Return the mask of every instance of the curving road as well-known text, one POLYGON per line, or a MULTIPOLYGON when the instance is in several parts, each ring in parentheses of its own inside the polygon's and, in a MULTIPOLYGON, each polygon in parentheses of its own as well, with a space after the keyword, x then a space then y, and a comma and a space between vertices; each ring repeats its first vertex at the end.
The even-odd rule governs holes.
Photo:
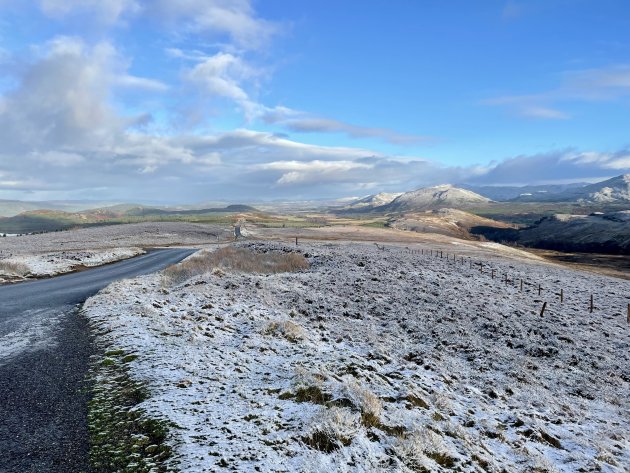
POLYGON ((0 473, 42 473, 49 472, 70 473, 87 471, 87 406, 88 396, 85 384, 89 358, 93 351, 86 320, 79 315, 78 305, 113 281, 154 272, 180 261, 195 251, 188 249, 166 249, 153 251, 142 256, 101 267, 53 278, 0 287, 0 473))

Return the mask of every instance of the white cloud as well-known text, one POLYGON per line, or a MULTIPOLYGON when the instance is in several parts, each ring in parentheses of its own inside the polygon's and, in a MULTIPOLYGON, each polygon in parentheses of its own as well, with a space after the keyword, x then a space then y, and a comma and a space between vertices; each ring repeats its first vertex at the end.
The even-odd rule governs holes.
POLYGON ((140 77, 129 75, 121 75, 116 78, 115 85, 123 87, 139 89, 150 91, 160 92, 164 92, 170 89, 168 85, 158 80, 140 77))
POLYGON ((43 153, 35 152, 31 153, 30 159, 51 165, 57 167, 68 167, 75 166, 85 161, 84 157, 78 154, 59 151, 51 151, 43 153))
POLYGON ((208 95, 232 100, 239 105, 248 120, 255 118, 263 108, 260 104, 250 98, 249 94, 245 90, 245 84, 253 82, 260 76, 261 72, 251 67, 241 58, 229 53, 221 52, 205 58, 185 73, 185 78, 202 89, 208 95))
POLYGON ((599 152, 570 152, 561 157, 561 161, 568 162, 581 166, 592 166, 604 169, 624 171, 630 170, 630 150, 625 149, 613 153, 599 152))
POLYGON ((621 64, 597 69, 588 69, 565 72, 561 83, 554 89, 547 91, 531 94, 500 96, 482 101, 483 104, 506 107, 517 114, 525 117, 547 119, 565 119, 572 118, 569 114, 557 108, 557 104, 568 104, 574 102, 595 102, 616 100, 630 96, 630 65, 621 64))
POLYGON ((109 43, 101 43, 88 49, 81 41, 71 38, 58 38, 48 43, 45 55, 35 62, 26 66, 17 79, 20 83, 18 88, 3 97, 3 105, 0 117, 0 140, 4 143, 3 151, 35 150, 45 152, 69 145, 74 146, 82 144, 96 145, 113 139, 113 134, 124 125, 124 120, 117 116, 108 102, 111 83, 115 79, 118 59, 114 49, 109 43))
POLYGON ((553 108, 544 106, 528 105, 524 105, 517 110, 519 114, 525 117, 546 119, 561 120, 565 120, 571 118, 569 114, 553 108))
POLYGON ((281 27, 277 24, 258 17, 250 0, 78 0, 37 0, 43 13, 52 18, 61 19, 78 14, 89 16, 90 20, 108 24, 114 24, 132 19, 140 21, 152 18, 169 27, 170 31, 179 34, 185 33, 202 34, 220 38, 226 35, 230 44, 239 49, 257 49, 267 45, 272 36, 278 33, 281 27))
POLYGON ((366 170, 372 169, 374 165, 353 161, 327 161, 315 160, 310 162, 290 161, 277 161, 263 164, 257 167, 266 170, 275 170, 283 172, 277 182, 280 185, 304 183, 320 183, 326 181, 336 180, 343 181, 348 179, 347 172, 359 169, 366 170))
POLYGON ((279 31, 279 25, 256 16, 251 0, 155 0, 151 10, 163 20, 171 24, 183 24, 185 30, 196 33, 217 34, 227 34, 236 46, 243 49, 255 49, 265 46, 273 35, 279 31))
POLYGON ((343 133, 353 138, 374 138, 381 139, 394 144, 416 144, 422 142, 431 141, 432 137, 409 135, 402 134, 390 129, 360 126, 347 123, 338 120, 313 116, 307 113, 294 110, 284 107, 277 107, 273 109, 268 109, 263 113, 262 117, 265 122, 273 124, 278 124, 292 131, 306 133, 343 133))
POLYGON ((125 15, 136 13, 140 11, 140 4, 135 0, 40 0, 41 10, 47 15, 56 18, 62 18, 69 15, 77 13, 92 13, 97 18, 105 23, 114 23, 118 21, 125 15))
POLYGON ((573 149, 564 149, 540 154, 515 156, 487 166, 484 172, 476 176, 470 176, 468 181, 483 184, 495 184, 514 185, 537 184, 560 182, 595 181, 608 178, 612 175, 630 172, 630 150, 622 149, 616 152, 581 151, 573 149))

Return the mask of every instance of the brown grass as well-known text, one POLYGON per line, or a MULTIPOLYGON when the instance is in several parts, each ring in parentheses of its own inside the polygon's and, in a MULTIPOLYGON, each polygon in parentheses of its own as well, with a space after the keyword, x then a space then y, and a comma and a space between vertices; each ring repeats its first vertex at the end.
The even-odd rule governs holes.
POLYGON ((306 337, 306 332, 301 326, 294 322, 288 320, 286 321, 275 321, 269 322, 263 330, 262 333, 266 335, 279 335, 294 343, 304 340, 306 337))
POLYGON ((284 272, 290 272, 308 269, 309 263, 302 254, 291 252, 276 252, 258 253, 245 248, 224 247, 212 252, 205 251, 191 257, 181 263, 168 267, 163 273, 166 280, 172 284, 177 284, 185 281, 194 276, 210 272, 218 268, 226 270, 254 273, 270 274, 284 272))
POLYGON ((22 276, 28 274, 30 271, 29 267, 22 263, 15 262, 9 261, 0 261, 0 274, 15 275, 22 276))

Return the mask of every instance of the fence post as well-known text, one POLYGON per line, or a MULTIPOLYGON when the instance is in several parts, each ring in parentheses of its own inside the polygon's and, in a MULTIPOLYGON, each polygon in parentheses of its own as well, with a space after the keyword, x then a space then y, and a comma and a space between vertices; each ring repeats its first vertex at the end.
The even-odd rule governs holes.
POLYGON ((563 290, 561 287, 560 291, 560 295, 559 293, 560 298, 560 302, 563 303, 563 290))
POLYGON ((492 269, 491 272, 492 279, 494 279, 495 271, 495 269, 492 269))
POLYGON ((542 317, 545 311, 547 304, 546 300, 543 304, 540 314, 541 318, 542 317))
POLYGON ((590 300, 590 306, 589 310, 591 314, 592 313, 594 309, 593 299, 593 295, 591 293, 590 300))
POLYGON ((523 281, 521 277, 520 282, 520 290, 522 293, 523 289, 523 281))
POLYGON ((295 245, 298 246, 298 237, 295 237, 295 245))
POLYGON ((540 297, 542 289, 541 287, 541 284, 539 284, 538 287, 538 294, 540 297))

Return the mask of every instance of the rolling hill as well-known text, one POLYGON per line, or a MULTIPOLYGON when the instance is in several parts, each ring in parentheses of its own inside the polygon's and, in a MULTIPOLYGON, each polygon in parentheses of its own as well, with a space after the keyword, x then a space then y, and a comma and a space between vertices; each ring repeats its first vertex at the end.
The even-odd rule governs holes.
POLYGON ((0 218, 0 233, 16 234, 46 232, 69 229, 74 227, 136 222, 151 220, 173 220, 202 219, 206 217, 217 218, 222 215, 229 215, 243 213, 254 213, 259 211, 255 208, 245 205, 232 205, 222 208, 213 208, 193 210, 170 210, 166 209, 125 204, 115 206, 76 212, 66 212, 59 210, 31 210, 15 216, 0 218))
POLYGON ((448 208, 463 209, 488 205, 492 202, 490 199, 468 190, 455 187, 451 185, 442 185, 438 186, 423 188, 410 192, 405 193, 396 198, 388 204, 376 208, 375 210, 391 212, 401 212, 431 210, 442 208, 448 208))
POLYGON ((522 195, 512 200, 515 202, 567 202, 608 204, 623 203, 630 203, 630 174, 624 174, 607 180, 596 183, 568 189, 557 193, 533 193, 530 195, 522 195))
POLYGON ((560 214, 544 218, 534 225, 519 230, 509 229, 490 228, 486 226, 473 227, 470 233, 483 235, 487 238, 501 242, 511 242, 531 247, 563 251, 593 252, 615 254, 630 254, 630 210, 622 211, 606 213, 597 213, 589 215, 576 215, 560 214))

